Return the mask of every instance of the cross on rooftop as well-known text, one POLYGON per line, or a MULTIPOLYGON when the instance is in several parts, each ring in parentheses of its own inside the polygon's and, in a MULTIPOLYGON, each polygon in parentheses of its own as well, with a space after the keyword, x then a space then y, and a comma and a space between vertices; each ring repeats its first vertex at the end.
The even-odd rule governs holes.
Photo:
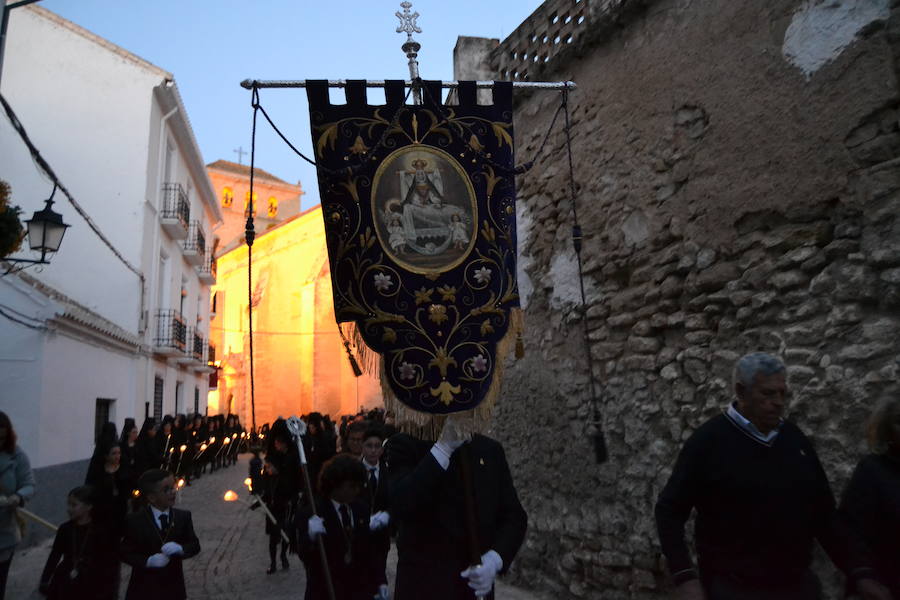
POLYGON ((248 154, 248 152, 243 150, 241 145, 238 149, 235 149, 232 151, 238 154, 238 164, 242 164, 242 157, 244 154, 248 154))

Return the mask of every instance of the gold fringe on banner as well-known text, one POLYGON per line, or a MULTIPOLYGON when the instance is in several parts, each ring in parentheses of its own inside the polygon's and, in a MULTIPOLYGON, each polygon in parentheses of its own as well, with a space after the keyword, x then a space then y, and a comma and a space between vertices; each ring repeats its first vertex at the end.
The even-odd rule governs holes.
MULTIPOLYGON (((463 430, 472 433, 484 433, 490 426, 496 401, 500 393, 507 358, 512 351, 518 357, 517 347, 521 341, 521 337, 524 327, 524 311, 519 307, 510 310, 510 323, 506 334, 497 344, 493 379, 486 395, 478 407, 472 410, 455 413, 463 430)), ((436 440, 448 415, 435 415, 414 410, 408 407, 396 398, 383 372, 379 371, 385 410, 394 412, 398 429, 421 439, 436 440)))

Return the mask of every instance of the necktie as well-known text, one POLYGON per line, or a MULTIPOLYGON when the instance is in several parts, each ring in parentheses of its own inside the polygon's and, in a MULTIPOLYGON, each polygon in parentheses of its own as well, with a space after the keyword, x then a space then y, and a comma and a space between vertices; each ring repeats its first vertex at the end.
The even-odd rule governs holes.
POLYGON ((369 470, 369 480, 368 484, 370 489, 370 493, 374 499, 375 494, 377 489, 378 483, 376 476, 376 470, 377 469, 373 468, 369 470))
POLYGON ((168 514, 164 513, 160 514, 159 518, 160 526, 161 531, 166 531, 168 528, 168 523, 169 519, 168 514))
POLYGON ((344 530, 348 533, 352 531, 352 526, 349 513, 349 510, 346 504, 341 504, 339 510, 340 515, 342 523, 344 530))
POLYGON ((352 525, 348 508, 346 504, 341 504, 339 508, 339 513, 343 527, 346 550, 344 557, 345 564, 350 565, 352 561, 352 525))

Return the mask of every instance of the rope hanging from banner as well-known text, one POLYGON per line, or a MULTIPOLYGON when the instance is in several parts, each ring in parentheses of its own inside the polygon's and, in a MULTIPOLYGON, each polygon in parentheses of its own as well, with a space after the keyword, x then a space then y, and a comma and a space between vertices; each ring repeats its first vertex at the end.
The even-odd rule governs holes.
POLYGON ((258 91, 254 88, 251 99, 251 105, 253 109, 251 143, 250 170, 250 185, 247 209, 247 219, 245 227, 245 235, 248 251, 248 326, 249 347, 251 413, 252 427, 256 432, 255 407, 254 353, 253 342, 253 299, 252 276, 252 248, 255 238, 254 208, 255 153, 257 114, 260 108, 258 91))
POLYGON ((583 265, 581 254, 583 238, 582 231, 578 217, 577 204, 577 196, 572 151, 571 129, 568 106, 568 90, 563 89, 561 106, 565 115, 564 126, 569 173, 569 190, 573 216, 572 239, 578 265, 585 353, 588 369, 592 415, 591 421, 596 461, 601 464, 608 459, 608 453, 603 432, 596 379, 594 371, 594 360, 591 353, 587 315, 587 305, 584 282, 583 265))

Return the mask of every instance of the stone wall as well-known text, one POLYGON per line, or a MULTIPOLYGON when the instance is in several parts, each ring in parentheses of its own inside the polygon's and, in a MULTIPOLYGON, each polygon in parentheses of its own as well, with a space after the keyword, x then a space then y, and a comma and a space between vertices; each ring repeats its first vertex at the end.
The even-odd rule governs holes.
MULTIPOLYGON (((526 309, 525 357, 509 365, 493 434, 504 442, 530 523, 527 540, 508 578, 556 598, 663 598, 668 584, 651 513, 682 443, 700 423, 723 409, 731 398, 731 367, 741 354, 758 349, 782 354, 789 366, 790 415, 814 440, 836 493, 842 489, 863 451, 862 426, 877 396, 896 382, 900 361, 900 150, 898 66, 900 2, 883 0, 800 1, 583 0, 591 6, 591 30, 529 75, 531 80, 574 80, 580 87, 571 97, 578 210, 583 226, 587 306, 582 308, 571 236, 572 206, 568 196, 564 136, 558 131, 533 170, 519 179, 520 285, 526 309), (598 466, 588 432, 591 409, 582 318, 585 309, 610 459, 598 466)), ((555 93, 519 94, 515 122, 519 162, 532 157, 560 99, 555 93)), ((831 597, 837 597, 838 582, 832 568, 820 566, 831 597)))

